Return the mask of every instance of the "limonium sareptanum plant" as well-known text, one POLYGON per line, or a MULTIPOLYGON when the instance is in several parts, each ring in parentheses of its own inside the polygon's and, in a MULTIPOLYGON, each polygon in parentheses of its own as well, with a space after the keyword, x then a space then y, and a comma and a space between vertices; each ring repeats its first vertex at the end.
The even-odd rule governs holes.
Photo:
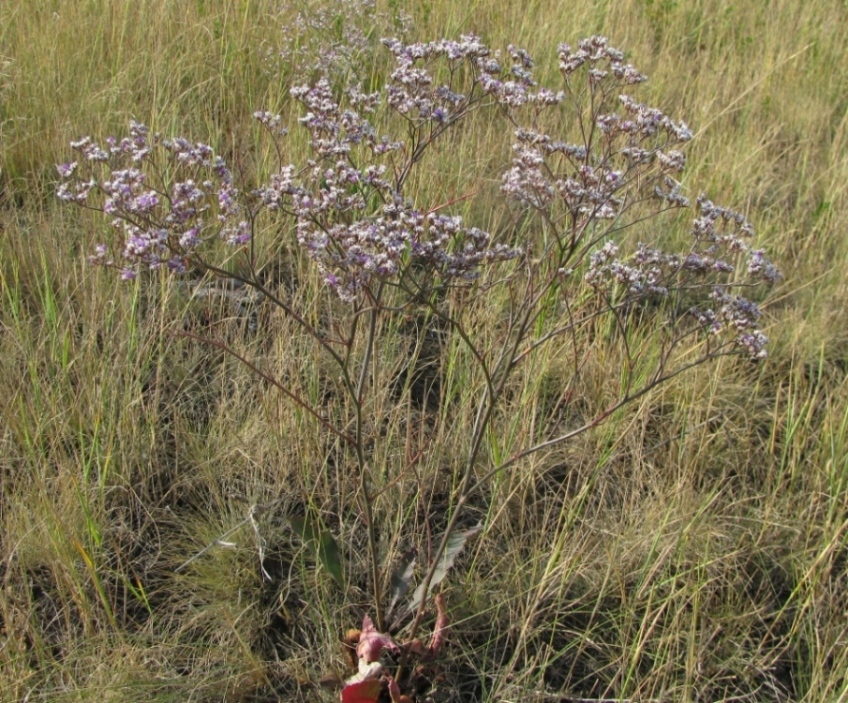
MULTIPOLYGON (((380 651, 402 650, 404 659, 436 656, 447 620, 440 600, 437 632, 428 648, 414 642, 431 593, 471 531, 458 530, 463 504, 496 473, 599 425, 620 407, 687 369, 723 355, 738 354, 761 359, 768 341, 759 326, 760 309, 742 292, 777 280, 780 272, 752 242, 753 228, 745 217, 699 196, 693 206, 677 180, 686 163, 680 148, 693 137, 688 127, 629 95, 646 78, 601 36, 558 47, 562 83, 553 89, 537 85, 528 52, 511 46, 503 53, 493 51, 472 35, 459 39, 414 44, 385 40, 396 65, 373 94, 354 86, 336 88, 326 79, 292 88, 290 95, 302 105, 300 128, 308 132, 310 156, 301 163, 288 163, 282 118, 264 111, 254 114, 278 149, 280 168, 260 187, 246 193, 212 147, 150 133, 145 126, 133 123, 128 136, 98 145, 88 137, 72 143, 77 160, 60 166, 59 198, 107 214, 111 224, 109 240, 97 246, 91 259, 131 279, 160 268, 181 276, 197 272, 238 280, 258 290, 287 313, 333 364, 352 414, 333 425, 321 410, 277 385, 342 440, 358 468, 358 500, 368 538, 374 620, 366 619, 358 645, 360 671, 352 685, 381 681, 398 700, 403 679, 380 663, 380 651), (390 637, 390 611, 412 576, 411 564, 403 564, 387 609, 383 590, 388 580, 374 526, 372 446, 379 422, 365 423, 364 412, 373 412, 370 363, 381 340, 381 318, 413 314, 416 309, 436 320, 465 346, 481 380, 462 472, 445 534, 426 560, 421 582, 406 612, 412 617, 410 641, 400 646, 390 637), (559 424, 497 464, 488 458, 484 440, 499 407, 508 401, 507 382, 527 359, 558 338, 587 339, 576 334, 603 319, 611 320, 624 343, 626 372, 617 396, 602 412, 572 428, 559 424), (511 162, 504 165, 500 187, 515 225, 492 234, 450 212, 450 205, 422 201, 410 178, 439 139, 485 109, 513 138, 511 162), (350 312, 347 335, 328 338, 285 298, 256 277, 253 242, 259 222, 308 256, 350 312), (686 248, 668 252, 657 242, 637 243, 624 252, 626 231, 680 221, 676 215, 689 208, 695 211, 686 248), (484 343, 470 323, 475 306, 490 298, 507 307, 503 332, 484 343), (654 315, 654 354, 644 355, 627 338, 644 332, 644 315, 654 315), (221 241, 234 249, 221 263, 221 241), (561 124, 563 134, 550 134, 549 124, 561 124), (496 297, 498 286, 508 287, 509 296, 496 297)), ((582 369, 575 353, 574 376, 582 369)))

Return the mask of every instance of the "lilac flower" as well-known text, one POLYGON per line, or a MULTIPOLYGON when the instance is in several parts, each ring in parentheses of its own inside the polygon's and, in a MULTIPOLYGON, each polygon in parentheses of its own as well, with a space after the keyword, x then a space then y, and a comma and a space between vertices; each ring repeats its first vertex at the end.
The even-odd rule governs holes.
POLYGON ((90 137, 84 137, 78 140, 69 143, 73 149, 80 152, 88 161, 95 162, 104 162, 108 160, 108 153, 98 146, 97 144, 93 143, 90 137))
POLYGON ((79 163, 75 161, 68 163, 60 164, 56 165, 56 169, 62 178, 67 178, 71 177, 74 173, 79 163))
POLYGON ((221 235, 225 242, 231 246, 242 246, 250 242, 252 235, 252 230, 248 221, 240 221, 234 226, 230 226, 226 227, 222 230, 221 235))
POLYGON ((282 121, 281 115, 277 114, 273 114, 267 111, 255 111, 253 115, 270 133, 276 137, 286 136, 289 131, 285 128, 280 126, 282 121))
POLYGON ((88 181, 66 182, 59 185, 56 192, 58 198, 65 202, 81 204, 85 204, 90 193, 98 185, 93 179, 88 181))
POLYGON ((738 346, 745 350, 750 357, 754 359, 764 359, 767 355, 768 337, 758 330, 742 334, 738 336, 736 342, 738 346))
POLYGON ((661 150, 657 150, 656 156, 661 165, 667 170, 679 172, 684 170, 685 166, 685 155, 677 150, 672 150, 666 153, 661 150))
POLYGON ((778 281, 782 278, 782 274, 776 266, 766 258, 764 251, 760 250, 750 250, 748 260, 747 271, 750 276, 768 283, 774 283, 778 281))
POLYGON ((289 196, 293 196, 301 191, 295 183, 295 168, 292 164, 281 168, 279 172, 272 175, 268 184, 258 189, 256 192, 268 209, 273 210, 279 209, 287 204, 289 196))
POLYGON ((193 227, 180 235, 179 240, 179 245, 185 250, 190 250, 196 248, 200 243, 198 227, 193 227))
POLYGON ((713 320, 710 331, 716 332, 726 328, 735 333, 734 343, 745 351, 751 358, 760 359, 767 355, 766 346, 769 340, 758 328, 758 322, 761 316, 760 308, 753 302, 740 296, 733 296, 720 289, 715 289, 710 296, 713 300, 717 309, 712 314, 713 320))
MULTIPOLYGON (((703 250, 695 250, 682 255, 667 253, 640 243, 635 253, 628 257, 621 257, 618 246, 608 241, 604 246, 589 256, 589 266, 584 278, 587 284, 606 297, 623 302, 629 297, 635 302, 644 297, 653 296, 666 297, 675 291, 684 291, 688 294, 700 289, 710 289, 706 306, 692 308, 691 312, 700 327, 714 336, 724 333, 731 335, 736 346, 753 358, 764 358, 767 339, 758 328, 761 312, 755 302, 729 292, 727 283, 718 284, 737 269, 733 264, 717 255, 724 248, 728 254, 736 253, 729 243, 715 243, 703 250), (625 290, 625 298, 615 292, 617 288, 625 290)), ((763 259, 762 266, 773 266, 763 259)))
POLYGON ((147 191, 137 196, 128 206, 128 211, 136 213, 148 213, 158 206, 160 202, 158 195, 153 191, 147 191))

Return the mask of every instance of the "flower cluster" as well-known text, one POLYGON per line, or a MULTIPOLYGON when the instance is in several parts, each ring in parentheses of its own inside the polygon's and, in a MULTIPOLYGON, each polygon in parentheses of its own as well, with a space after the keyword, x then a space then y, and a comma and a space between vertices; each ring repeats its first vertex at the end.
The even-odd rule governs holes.
POLYGON ((766 258, 762 250, 752 249, 743 238, 753 236, 753 230, 749 222, 739 213, 717 206, 702 196, 698 201, 700 216, 695 219, 692 230, 694 243, 687 253, 670 253, 639 243, 634 254, 621 258, 619 247, 610 240, 589 256, 589 264, 583 280, 608 299, 636 302, 652 297, 666 298, 673 292, 690 295, 700 290, 710 291, 703 302, 691 308, 690 312, 701 328, 713 336, 726 332, 733 335, 733 344, 753 358, 765 358, 768 339, 757 327, 761 314, 758 306, 747 298, 727 292, 735 285, 754 285, 759 282, 774 283, 782 277, 777 267, 766 258), (731 278, 740 274, 749 276, 744 282, 731 278), (735 262, 744 261, 740 272, 735 262))
POLYGON ((321 78, 314 86, 302 85, 291 88, 291 95, 303 105, 305 113, 298 121, 311 133, 311 149, 317 157, 339 157, 350 153, 353 148, 360 144, 366 144, 379 153, 386 151, 386 140, 378 140, 376 130, 361 113, 371 113, 379 105, 380 95, 363 93, 358 87, 347 89, 346 94, 351 106, 350 109, 343 110, 335 98, 329 82, 326 78, 321 78))
POLYGON ((274 73, 288 73, 298 80, 318 75, 334 80, 347 80, 362 65, 371 65, 372 61, 364 61, 363 57, 373 53, 376 43, 372 39, 375 27, 383 31, 399 31, 404 34, 411 30, 411 17, 401 12, 391 14, 378 11, 375 0, 338 0, 332 4, 310 1, 298 4, 300 8, 293 17, 281 20, 279 45, 266 51, 266 62, 274 73))
POLYGON ((121 139, 108 137, 103 148, 88 137, 70 143, 79 156, 78 160, 56 166, 62 181, 56 191, 61 200, 101 210, 111 217, 111 224, 117 235, 111 246, 100 244, 95 249, 92 261, 120 269, 125 279, 135 278, 140 270, 164 267, 178 273, 184 272, 192 253, 210 237, 220 238, 232 245, 241 245, 250 240, 250 226, 246 219, 230 170, 209 145, 193 144, 184 138, 166 139, 151 134, 146 126, 132 121, 128 136, 121 139), (168 170, 177 176, 166 181, 162 176, 166 162, 168 170))
POLYGON ((499 62, 500 56, 497 52, 495 61, 477 61, 476 66, 479 72, 479 83, 483 90, 500 104, 512 108, 516 108, 528 104, 536 106, 538 110, 561 103, 565 97, 565 91, 556 91, 543 87, 536 90, 537 83, 533 77, 532 70, 534 63, 527 51, 510 45, 507 49, 511 62, 509 70, 504 72, 499 62))
POLYGON ((445 40, 407 45, 397 39, 383 39, 384 43, 395 59, 396 67, 391 74, 391 81, 386 87, 388 104, 396 111, 414 124, 421 124, 431 121, 438 124, 448 123, 462 115, 468 105, 469 95, 458 91, 451 85, 438 85, 425 65, 442 57, 449 62, 451 77, 465 62, 482 60, 489 55, 489 49, 472 35, 462 37, 460 41, 445 40))
POLYGON ((539 88, 532 74, 533 62, 526 50, 510 45, 507 49, 510 65, 506 66, 499 51, 493 51, 474 35, 462 35, 459 41, 445 39, 437 41, 407 45, 397 39, 382 40, 394 56, 397 66, 391 75, 392 83, 387 89, 390 105, 414 124, 430 122, 446 124, 462 117, 470 105, 484 95, 511 109, 528 104, 535 105, 539 109, 560 103, 564 98, 565 92, 539 88), (448 62, 448 83, 438 85, 426 66, 441 58, 448 62), (455 84, 463 74, 463 68, 472 78, 464 93, 457 91, 455 84))
MULTIPOLYGON (((506 116, 514 134, 513 157, 500 178, 505 201, 522 216, 535 213, 551 262, 546 271, 583 269, 583 282, 605 299, 623 302, 685 291, 696 320, 713 334, 732 330, 737 344, 754 356, 762 356, 766 338, 757 330, 758 319, 744 298, 731 296, 733 287, 776 282, 781 275, 762 250, 751 247, 752 225, 740 214, 700 197, 691 230, 692 245, 679 254, 640 244, 631 255, 623 255, 614 239, 620 231, 670 210, 691 207, 678 179, 687 162, 681 147, 694 136, 686 124, 636 100, 627 92, 647 79, 604 38, 597 36, 557 49, 565 88, 557 91, 537 84, 532 56, 516 46, 494 52, 473 34, 458 39, 407 44, 398 39, 383 39, 394 62, 384 85, 369 93, 357 85, 335 88, 328 71, 315 82, 293 86, 291 96, 303 107, 299 125, 309 133, 310 156, 301 165, 285 164, 252 194, 272 216, 289 216, 298 243, 315 262, 327 283, 346 301, 367 293, 375 282, 414 276, 450 283, 473 280, 484 266, 520 257, 525 249, 517 242, 495 245, 486 232, 406 192, 406 181, 428 147, 471 112, 493 106, 506 116), (541 112, 564 104, 574 110, 574 124, 563 138, 544 132, 541 112), (391 125, 399 119, 403 138, 379 133, 375 124, 391 125)), ((118 234, 112 246, 98 245, 93 259, 122 269, 125 277, 159 266, 182 272, 205 243, 219 238, 234 246, 248 242, 256 212, 247 217, 230 170, 210 146, 151 135, 146 127, 133 122, 128 137, 98 145, 88 138, 71 143, 80 159, 60 166, 59 198, 105 212, 118 234)), ((280 116, 260 110, 254 116, 280 146, 286 133, 280 116)), ((341 12, 373 11, 372 0, 344 0, 341 12)))
POLYGON ((489 234, 478 229, 464 227, 461 218, 423 212, 394 192, 390 182, 382 178, 386 167, 371 165, 359 171, 343 160, 309 168, 298 178, 294 166, 283 167, 259 193, 267 208, 290 213, 295 217, 298 242, 318 265, 326 281, 344 300, 351 300, 374 281, 396 276, 413 266, 422 267, 446 281, 473 279, 482 265, 515 258, 521 254, 520 249, 503 245, 491 246, 489 234))
POLYGON ((735 336, 735 343, 752 358, 763 358, 767 356, 766 347, 769 339, 758 329, 758 322, 761 316, 761 312, 757 304, 743 297, 730 294, 720 288, 715 288, 710 295, 714 307, 703 310, 693 308, 692 313, 709 333, 715 335, 729 329, 735 336))
MULTIPOLYGON (((346 107, 337 100, 328 81, 322 78, 314 86, 295 86, 290 94, 303 105, 304 114, 298 121, 310 133, 313 158, 302 168, 286 164, 255 192, 268 210, 286 213, 294 217, 298 242, 317 264, 326 282, 345 300, 352 300, 375 281, 399 276, 413 268, 422 269, 446 281, 473 280, 481 266, 515 258, 521 254, 520 247, 492 246, 489 234, 477 228, 465 228, 460 217, 432 213, 403 196, 401 175, 411 165, 408 161, 391 169, 384 160, 396 152, 412 153, 405 143, 378 133, 366 117, 380 106, 380 93, 368 94, 355 87, 345 91, 346 107), (357 160, 366 154, 368 163, 359 167, 357 160)), ((406 66, 406 56, 454 51, 473 53, 469 45, 450 47, 445 42, 436 47, 414 46, 401 53, 401 64, 406 66)), ((254 116, 271 131, 279 130, 279 118, 260 111, 254 116)), ((389 85, 388 98, 390 105, 394 94, 389 85)), ((423 104, 417 105, 419 119, 423 113, 423 104)))
MULTIPOLYGON (((605 38, 595 36, 580 42, 576 51, 566 44, 559 46, 560 68, 566 83, 566 94, 574 105, 579 123, 578 143, 568 143, 532 129, 520 128, 515 131, 513 166, 503 175, 502 191, 523 206, 546 211, 549 223, 561 234, 568 230, 573 245, 596 230, 598 224, 621 217, 628 204, 651 193, 662 197, 671 208, 688 206, 673 175, 682 170, 685 164, 685 156, 674 147, 690 140, 693 134, 683 122, 676 122, 657 109, 641 104, 628 95, 618 95, 619 112, 611 111, 608 98, 621 89, 647 80, 646 76, 624 61, 624 53, 610 46, 605 38), (578 83, 581 76, 585 81, 585 89, 578 83)), ((522 56, 526 66, 533 65, 528 56, 522 56)))
POLYGON ((616 194, 628 184, 625 180, 625 172, 608 162, 594 165, 587 162, 588 149, 584 146, 553 140, 550 136, 526 129, 518 129, 515 133, 516 141, 512 147, 516 155, 509 170, 503 175, 501 191, 523 205, 540 210, 552 208, 568 213, 575 222, 596 221, 615 218, 624 200, 616 194))
MULTIPOLYGON (((676 178, 687 162, 679 147, 692 139, 692 131, 685 125, 621 92, 612 106, 618 90, 646 81, 646 76, 624 61, 624 55, 600 36, 581 41, 575 51, 568 44, 559 46, 560 68, 566 82, 566 92, 580 122, 578 143, 568 143, 529 127, 516 128, 512 164, 503 175, 501 191, 520 207, 537 211, 567 257, 575 256, 587 262, 583 280, 605 300, 625 304, 678 292, 692 299, 699 290, 707 297, 692 309, 694 317, 712 334, 726 331, 734 335, 734 343, 755 358, 763 357, 766 338, 757 328, 759 314, 754 305, 742 297, 717 298, 712 289, 730 297, 729 287, 777 282, 781 274, 761 250, 751 248, 747 240, 753 236, 753 227, 741 214, 715 205, 703 196, 697 202, 698 214, 692 226, 693 243, 687 252, 667 252, 640 243, 632 254, 624 256, 612 237, 631 223, 658 217, 665 210, 691 207, 676 178)), ((559 262, 561 270, 570 270, 574 265, 566 260, 559 262)), ((529 57, 522 56, 526 68, 533 66, 529 57)))
POLYGON ((622 83, 631 85, 646 81, 647 77, 641 73, 631 65, 624 63, 624 52, 610 46, 607 38, 597 35, 579 41, 577 50, 573 50, 569 44, 564 43, 559 45, 558 52, 560 63, 560 71, 567 82, 573 74, 585 66, 589 66, 589 80, 593 84, 612 76, 622 83))

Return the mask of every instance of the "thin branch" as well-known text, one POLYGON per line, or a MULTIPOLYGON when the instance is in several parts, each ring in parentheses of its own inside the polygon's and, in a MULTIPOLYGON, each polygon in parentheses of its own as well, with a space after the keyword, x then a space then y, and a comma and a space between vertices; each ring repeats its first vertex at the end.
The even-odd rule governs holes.
POLYGON ((244 357, 227 345, 219 340, 202 336, 183 331, 172 333, 174 337, 188 338, 220 349, 238 360, 257 375, 271 384, 317 420, 329 431, 350 445, 355 446, 356 442, 353 438, 341 431, 324 418, 312 407, 295 393, 287 388, 271 375, 258 368, 255 364, 244 357))

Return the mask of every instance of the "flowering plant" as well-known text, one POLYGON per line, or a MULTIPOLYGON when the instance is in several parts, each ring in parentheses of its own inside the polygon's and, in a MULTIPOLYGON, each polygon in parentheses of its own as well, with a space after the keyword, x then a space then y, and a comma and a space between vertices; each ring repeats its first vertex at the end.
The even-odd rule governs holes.
MULTIPOLYGON (((348 685, 372 701, 385 689, 395 702, 407 698, 409 660, 430 662, 441 648, 448 625, 443 597, 436 598, 438 621, 428 648, 415 639, 433 591, 473 531, 459 529, 465 503, 494 475, 599 425, 618 409, 688 369, 726 354, 764 358, 768 341, 760 327, 761 311, 742 291, 779 280, 778 270, 752 242, 753 226, 742 214, 697 197, 688 246, 668 252, 657 243, 638 243, 627 252, 627 234, 693 207, 678 179, 687 162, 681 148, 694 136, 688 127, 629 95, 646 78, 601 36, 557 48, 562 84, 556 90, 538 85, 529 53, 513 46, 500 54, 470 35, 459 39, 410 44, 384 40, 395 64, 382 86, 370 94, 355 85, 338 89, 326 78, 290 89, 301 108, 300 127, 308 133, 309 156, 300 163, 287 163, 282 117, 263 111, 254 113, 280 154, 280 166, 259 188, 245 189, 210 146, 162 137, 134 122, 126 139, 108 139, 103 147, 86 138, 72 143, 78 159, 60 166, 59 198, 107 214, 111 224, 110 240, 94 249, 93 262, 118 269, 127 280, 159 268, 179 275, 200 273, 241 281, 284 310, 334 365, 350 414, 332 422, 322 406, 311 405, 280 381, 274 384, 343 443, 357 467, 356 496, 368 542, 371 596, 375 614, 348 643, 359 659, 359 672, 348 685), (379 438, 379 419, 366 423, 365 414, 378 412, 372 362, 386 336, 384 320, 412 316, 419 312, 439 323, 464 348, 482 380, 475 396, 472 425, 444 534, 427 556, 415 596, 399 617, 412 617, 408 642, 400 646, 392 635, 391 611, 410 586, 415 562, 407 559, 391 581, 392 603, 386 606, 382 547, 375 526, 376 487, 372 448, 379 438), (607 320, 624 345, 625 382, 606 409, 573 425, 559 423, 506 458, 487 456, 484 440, 509 397, 509 380, 539 349, 565 338, 579 346, 580 333, 607 320), (502 121, 514 135, 512 162, 504 165, 499 187, 513 225, 490 233, 449 211, 457 203, 431 203, 410 177, 424 169, 425 155, 448 134, 481 113, 502 121), (295 233, 290 246, 310 258, 349 314, 348 331, 331 337, 287 298, 255 275, 253 242, 259 221, 275 223, 267 231, 295 233), (507 288, 503 327, 493 339, 476 332, 475 311, 500 288, 507 288), (645 356, 630 343, 647 315, 659 352, 645 356), (218 242, 235 249, 222 265, 218 242), (248 266, 227 268, 233 257, 245 257, 248 266), (384 652, 399 659, 388 665, 381 657, 384 652)), ((574 377, 583 368, 575 350, 574 377)))

